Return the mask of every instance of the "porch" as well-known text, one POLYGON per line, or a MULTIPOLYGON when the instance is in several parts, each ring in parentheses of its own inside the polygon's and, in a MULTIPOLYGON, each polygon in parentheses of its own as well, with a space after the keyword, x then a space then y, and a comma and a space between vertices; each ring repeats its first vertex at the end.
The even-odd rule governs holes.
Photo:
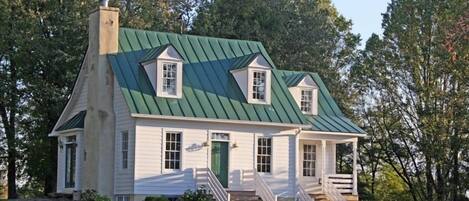
POLYGON ((340 135, 321 134, 310 132, 303 132, 297 136, 296 149, 296 161, 298 162, 296 166, 298 190, 297 196, 301 196, 301 194, 312 196, 316 200, 321 200, 320 197, 327 197, 333 200, 358 200, 357 183, 357 147, 358 137, 353 135, 348 135, 344 134, 340 135), (352 146, 351 154, 352 172, 346 174, 337 172, 337 146, 344 144, 352 146))

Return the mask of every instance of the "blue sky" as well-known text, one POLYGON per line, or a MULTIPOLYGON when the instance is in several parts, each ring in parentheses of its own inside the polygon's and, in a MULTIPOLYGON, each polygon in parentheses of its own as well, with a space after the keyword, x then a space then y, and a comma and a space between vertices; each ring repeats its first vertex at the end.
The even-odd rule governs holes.
POLYGON ((352 32, 361 34, 362 44, 363 48, 366 40, 370 37, 372 33, 382 34, 381 24, 382 18, 381 13, 384 13, 390 0, 331 0, 340 13, 348 19, 351 19, 353 23, 352 32))

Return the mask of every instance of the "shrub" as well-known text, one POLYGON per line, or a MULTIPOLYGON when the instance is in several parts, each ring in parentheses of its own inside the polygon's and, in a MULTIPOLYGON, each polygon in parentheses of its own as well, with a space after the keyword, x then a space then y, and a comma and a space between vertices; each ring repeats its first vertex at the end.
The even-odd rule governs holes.
POLYGON ((87 190, 82 193, 81 193, 80 197, 80 201, 111 201, 111 199, 105 196, 99 194, 94 190, 87 190))
POLYGON ((144 201, 169 201, 167 198, 158 196, 159 197, 149 196, 145 198, 144 201))
POLYGON ((212 195, 208 194, 206 190, 204 189, 199 189, 195 191, 188 190, 178 199, 181 201, 212 201, 213 199, 212 195))

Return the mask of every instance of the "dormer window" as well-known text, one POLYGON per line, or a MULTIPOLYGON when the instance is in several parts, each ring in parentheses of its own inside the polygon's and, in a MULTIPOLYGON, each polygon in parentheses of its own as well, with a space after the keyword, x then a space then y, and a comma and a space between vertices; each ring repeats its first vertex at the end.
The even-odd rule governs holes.
POLYGON ((252 82, 253 80, 252 89, 252 98, 259 101, 265 101, 265 95, 266 89, 265 91, 266 85, 266 72, 264 71, 254 71, 253 73, 253 77, 252 82))
POLYGON ((156 96, 160 97, 171 98, 182 98, 182 80, 183 61, 182 57, 174 47, 170 44, 165 45, 147 50, 146 54, 140 62, 144 68, 151 83, 155 91, 156 96))
POLYGON ((163 63, 163 86, 162 91, 163 89, 163 94, 168 95, 175 96, 177 92, 177 63, 163 63))
POLYGON ((271 71, 272 67, 268 61, 264 57, 261 53, 256 53, 236 58, 232 66, 231 72, 236 80, 248 103, 255 104, 271 104, 271 71))
POLYGON ((284 77, 284 79, 288 87, 291 94, 297 103, 297 104, 300 109, 304 114, 313 115, 318 115, 318 87, 309 73, 302 73, 300 74, 294 74, 284 77))
POLYGON ((313 95, 313 91, 310 89, 306 89, 308 90, 301 90, 301 99, 300 101, 301 111, 305 113, 311 113, 312 111, 312 107, 313 101, 312 103, 313 95))

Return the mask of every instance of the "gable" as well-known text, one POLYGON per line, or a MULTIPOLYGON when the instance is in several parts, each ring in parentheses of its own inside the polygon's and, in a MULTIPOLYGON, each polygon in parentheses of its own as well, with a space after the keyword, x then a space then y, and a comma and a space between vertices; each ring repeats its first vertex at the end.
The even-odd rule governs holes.
POLYGON ((86 54, 80 68, 80 70, 73 87, 72 93, 67 103, 55 125, 53 129, 51 135, 63 124, 71 119, 76 115, 82 111, 87 109, 88 85, 88 81, 86 69, 87 63, 87 54, 86 54))
POLYGON ((119 52, 108 57, 130 111, 133 114, 140 114, 181 117, 249 121, 301 125, 306 125, 307 121, 290 96, 288 90, 281 77, 277 72, 272 71, 272 96, 270 105, 255 105, 247 103, 241 91, 229 71, 237 58, 255 53, 262 54, 266 62, 272 63, 261 43, 257 42, 225 39, 136 30, 132 29, 121 28, 119 38, 119 52), (139 67, 139 61, 144 57, 146 50, 171 43, 184 60, 183 89, 183 97, 179 99, 172 99, 156 97, 144 70, 139 67))

